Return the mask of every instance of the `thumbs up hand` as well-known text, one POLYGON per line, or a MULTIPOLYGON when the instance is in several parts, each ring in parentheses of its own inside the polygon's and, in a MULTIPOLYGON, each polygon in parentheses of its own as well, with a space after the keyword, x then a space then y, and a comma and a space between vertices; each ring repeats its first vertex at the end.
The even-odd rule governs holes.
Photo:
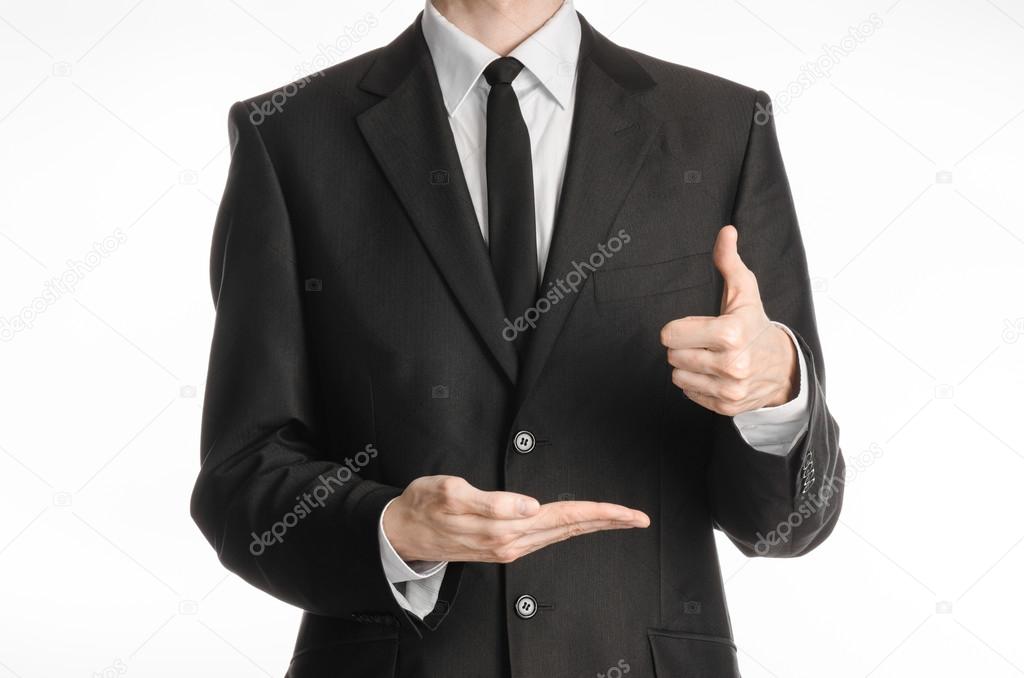
POLYGON ((673 367, 672 380, 691 400, 712 411, 730 416, 767 406, 781 405, 794 398, 799 387, 798 360, 793 342, 784 330, 771 322, 765 313, 754 273, 744 264, 737 251, 738 231, 729 224, 720 230, 714 246, 713 261, 725 281, 719 317, 691 316, 671 321, 661 329, 661 342, 667 349, 668 363, 673 367))

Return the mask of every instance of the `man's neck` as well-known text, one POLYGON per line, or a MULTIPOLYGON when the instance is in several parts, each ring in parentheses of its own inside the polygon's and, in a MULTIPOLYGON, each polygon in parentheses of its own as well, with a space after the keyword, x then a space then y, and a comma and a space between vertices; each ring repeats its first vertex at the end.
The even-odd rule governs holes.
POLYGON ((539 29, 561 6, 564 0, 433 0, 434 7, 450 22, 462 31, 502 56, 509 54, 514 48, 539 29))

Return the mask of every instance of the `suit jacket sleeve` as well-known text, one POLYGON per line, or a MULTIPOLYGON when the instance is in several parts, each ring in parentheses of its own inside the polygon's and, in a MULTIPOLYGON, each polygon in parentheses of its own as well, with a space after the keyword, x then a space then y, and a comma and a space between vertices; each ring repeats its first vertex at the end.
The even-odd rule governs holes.
POLYGON ((377 534, 378 520, 384 505, 401 491, 345 471, 337 459, 357 450, 327 452, 317 401, 314 371, 307 349, 296 251, 285 200, 259 130, 249 119, 243 103, 232 107, 229 124, 232 153, 229 177, 214 231, 211 262, 211 282, 216 313, 201 431, 201 467, 190 504, 193 518, 226 567, 250 583, 280 599, 319 615, 346 616, 365 610, 400 612, 381 567, 377 534), (325 485, 331 491, 321 504, 299 505, 304 496, 325 485))
POLYGON ((715 522, 745 554, 752 556, 797 556, 811 550, 827 537, 837 522, 841 506, 844 465, 839 446, 838 427, 826 406, 824 365, 816 324, 805 254, 790 190, 781 156, 768 95, 759 91, 755 97, 749 134, 732 215, 739 234, 738 248, 743 259, 756 275, 766 311, 770 319, 781 322, 793 331, 806 361, 809 416, 807 430, 786 456, 767 455, 747 445, 730 419, 716 414, 713 455, 709 466, 709 493, 715 522))

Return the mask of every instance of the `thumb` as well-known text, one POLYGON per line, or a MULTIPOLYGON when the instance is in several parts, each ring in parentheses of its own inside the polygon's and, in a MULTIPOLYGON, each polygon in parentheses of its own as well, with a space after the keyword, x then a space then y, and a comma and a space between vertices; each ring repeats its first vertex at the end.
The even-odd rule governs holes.
POLYGON ((730 309, 752 300, 760 300, 753 272, 745 265, 738 252, 738 231, 733 225, 727 225, 720 230, 713 249, 713 260, 716 268, 722 275, 724 282, 721 310, 723 314, 730 309))

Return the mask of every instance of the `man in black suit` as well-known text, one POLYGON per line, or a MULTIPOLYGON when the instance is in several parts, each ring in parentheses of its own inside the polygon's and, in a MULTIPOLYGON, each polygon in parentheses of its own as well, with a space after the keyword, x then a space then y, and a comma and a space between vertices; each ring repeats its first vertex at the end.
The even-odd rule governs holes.
POLYGON ((281 89, 233 106, 230 119, 232 163, 214 237, 211 278, 217 312, 203 417, 202 466, 193 496, 192 515, 226 567, 263 590, 306 611, 288 675, 425 678, 439 676, 541 678, 625 674, 662 677, 739 676, 713 534, 719 528, 748 556, 803 555, 823 541, 838 520, 844 465, 824 395, 824 373, 803 247, 766 94, 621 48, 592 29, 567 0, 435 1, 392 43, 281 89))

